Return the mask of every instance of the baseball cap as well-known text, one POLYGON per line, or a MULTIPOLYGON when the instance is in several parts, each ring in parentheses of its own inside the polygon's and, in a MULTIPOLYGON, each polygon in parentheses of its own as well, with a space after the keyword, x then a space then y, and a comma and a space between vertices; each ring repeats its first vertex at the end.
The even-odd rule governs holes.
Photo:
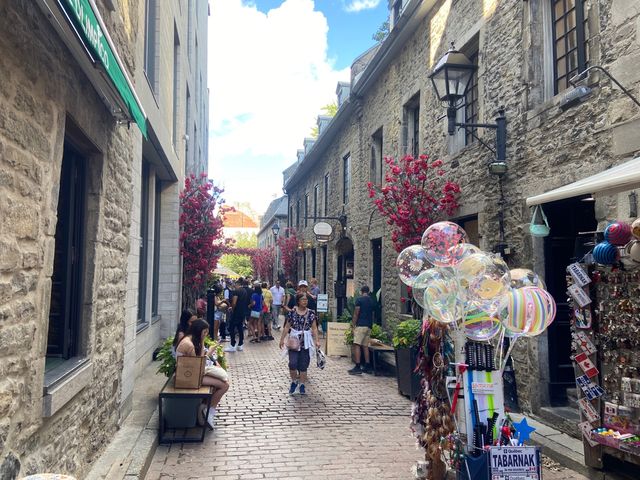
POLYGON ((301 280, 298 282, 298 286, 308 286, 308 284, 305 280, 301 280))

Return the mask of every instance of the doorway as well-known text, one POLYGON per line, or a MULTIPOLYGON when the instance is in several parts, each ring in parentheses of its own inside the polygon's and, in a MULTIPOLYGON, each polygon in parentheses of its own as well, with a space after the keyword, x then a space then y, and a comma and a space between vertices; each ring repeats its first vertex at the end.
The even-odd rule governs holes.
POLYGON ((567 300, 566 268, 569 264, 580 260, 585 253, 584 238, 579 235, 580 232, 591 232, 597 228, 593 201, 585 201, 583 197, 576 197, 542 205, 551 226, 550 235, 544 239, 545 279, 547 289, 553 296, 557 305, 557 313, 555 321, 548 327, 549 394, 552 405, 563 405, 567 403, 567 389, 576 389, 573 364, 570 358, 571 352, 571 337, 570 332, 571 310, 567 300))
POLYGON ((335 294, 337 301, 337 315, 340 316, 346 307, 348 297, 353 295, 354 285, 353 286, 354 270, 354 255, 353 244, 351 240, 347 238, 343 238, 337 243, 336 248, 339 254, 337 260, 337 278, 335 288, 335 294))

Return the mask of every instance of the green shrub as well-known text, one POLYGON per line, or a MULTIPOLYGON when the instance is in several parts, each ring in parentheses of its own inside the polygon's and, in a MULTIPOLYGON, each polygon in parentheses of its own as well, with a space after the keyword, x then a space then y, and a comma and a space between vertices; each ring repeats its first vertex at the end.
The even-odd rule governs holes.
MULTIPOLYGON (((388 343, 389 339, 387 333, 383 331, 380 325, 374 324, 371 329, 370 338, 372 339, 376 339, 383 343, 388 343)), ((353 328, 351 325, 345 332, 345 343, 349 345, 353 345, 353 328)))
MULTIPOLYGON (((175 372, 176 362, 172 354, 173 336, 167 338, 158 352, 157 359, 161 362, 157 372, 169 377, 175 372)), ((218 364, 227 371, 228 365, 222 344, 216 342, 208 337, 205 337, 205 345, 211 353, 215 349, 218 364)))
POLYGON ((414 319, 410 319, 399 323, 393 338, 393 344, 394 348, 408 348, 417 346, 421 329, 421 321, 414 319))

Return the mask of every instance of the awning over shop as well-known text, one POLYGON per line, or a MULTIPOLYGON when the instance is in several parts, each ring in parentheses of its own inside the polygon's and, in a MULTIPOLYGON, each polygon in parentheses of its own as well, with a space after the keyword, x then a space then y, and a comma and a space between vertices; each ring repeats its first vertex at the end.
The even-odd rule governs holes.
POLYGON ((569 198, 584 195, 591 194, 597 196, 603 196, 610 195, 632 189, 640 186, 640 156, 606 170, 600 173, 539 195, 527 198, 526 202, 527 206, 532 206, 569 198))
POLYGON ((146 116, 120 58, 93 0, 39 0, 52 23, 111 112, 113 116, 120 120, 135 121, 143 135, 147 138, 146 116))

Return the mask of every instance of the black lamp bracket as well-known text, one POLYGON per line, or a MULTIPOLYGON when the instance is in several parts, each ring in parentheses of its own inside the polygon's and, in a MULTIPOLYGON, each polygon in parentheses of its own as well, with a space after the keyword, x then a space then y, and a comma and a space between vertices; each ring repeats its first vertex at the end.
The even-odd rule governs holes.
POLYGON ((481 144, 495 155, 498 162, 506 162, 506 122, 505 111, 503 107, 499 109, 495 124, 481 123, 466 123, 456 122, 457 111, 459 108, 454 105, 450 105, 447 109, 448 129, 449 135, 454 135, 457 128, 462 128, 466 131, 471 131, 472 136, 478 140, 481 144), (472 130, 478 128, 482 128, 496 130, 496 149, 492 148, 479 138, 472 130))

